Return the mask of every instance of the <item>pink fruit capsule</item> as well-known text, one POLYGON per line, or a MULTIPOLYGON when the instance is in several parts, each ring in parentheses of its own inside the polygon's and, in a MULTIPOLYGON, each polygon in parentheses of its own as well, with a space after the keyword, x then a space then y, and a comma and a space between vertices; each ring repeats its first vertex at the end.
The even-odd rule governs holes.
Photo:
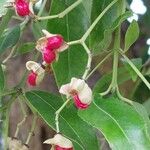
POLYGON ((46 48, 43 52, 43 60, 48 64, 52 63, 56 58, 56 56, 55 52, 47 49, 46 48))
POLYGON ((82 103, 78 95, 76 94, 74 95, 73 96, 74 102, 76 107, 79 109, 85 109, 90 105, 82 103))
POLYGON ((29 85, 33 86, 37 86, 36 85, 37 74, 33 72, 31 72, 28 76, 28 77, 27 81, 29 85))
POLYGON ((29 15, 30 13, 29 7, 29 3, 24 0, 16 0, 16 4, 15 2, 16 7, 16 11, 18 15, 23 17, 29 15))
POLYGON ((56 134, 53 138, 49 139, 48 139, 43 143, 47 144, 51 144, 52 146, 51 150, 53 149, 54 150, 73 150, 73 145, 71 141, 62 135, 60 134, 56 134))
POLYGON ((57 145, 55 146, 55 150, 73 150, 73 148, 63 148, 57 145))
POLYGON ((56 35, 51 37, 50 37, 46 40, 48 40, 47 45, 46 49, 47 48, 50 49, 56 49, 60 48, 64 41, 62 36, 60 35, 56 35))

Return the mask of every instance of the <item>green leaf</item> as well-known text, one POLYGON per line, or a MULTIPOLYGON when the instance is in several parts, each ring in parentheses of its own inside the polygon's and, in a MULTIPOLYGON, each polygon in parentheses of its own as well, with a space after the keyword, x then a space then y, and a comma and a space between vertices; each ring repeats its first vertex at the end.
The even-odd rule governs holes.
POLYGON ((0 66, 0 93, 2 93, 4 89, 5 83, 4 73, 1 65, 0 66))
MULTIPOLYGON (((53 69, 54 73, 57 83, 58 86, 61 86, 63 84, 70 82, 71 78, 74 77, 81 77, 84 73, 87 62, 87 55, 84 49, 81 45, 76 45, 74 46, 70 46, 70 48, 59 55, 59 61, 53 64, 53 69)), ((49 20, 47 27, 47 30, 52 33, 62 34, 65 40, 67 41, 71 41, 80 39, 84 33, 85 33, 88 28, 90 23, 89 21, 89 17, 83 3, 79 5, 67 15, 63 18, 61 19, 57 19, 49 20)), ((57 14, 64 10, 73 3, 76 2, 73 0, 57 0, 53 1, 50 15, 57 14)))
MULTIPOLYGON (((90 47, 92 50, 94 54, 98 54, 107 47, 108 47, 111 41, 111 33, 106 30, 109 30, 112 26, 113 24, 116 20, 122 13, 121 13, 124 8, 122 8, 122 3, 124 3, 124 0, 120 0, 114 5, 108 11, 101 19, 95 27, 90 36, 90 47), (106 38, 106 36, 108 40, 106 43, 106 38), (103 50, 103 46, 104 44, 105 48, 103 50)), ((93 0, 92 10, 91 19, 91 24, 98 16, 112 1, 113 0, 93 0)))
MULTIPOLYGON (((96 83, 94 87, 93 92, 96 93, 105 92, 103 91, 107 90, 108 87, 111 82, 112 78, 112 73, 112 72, 105 75, 101 78, 99 79, 97 83, 96 83)), ((124 67, 122 67, 118 69, 118 84, 121 84, 125 82, 126 81, 131 79, 131 77, 127 71, 124 67)))
POLYGON ((150 135, 150 123, 149 114, 144 104, 143 105, 139 103, 135 102, 133 102, 133 106, 134 108, 143 119, 145 121, 145 125, 147 129, 148 133, 146 134, 150 135))
MULTIPOLYGON (((78 117, 76 108, 71 106, 70 108, 65 108, 61 113, 59 120, 60 129, 61 133, 62 133, 68 137, 73 141, 75 150, 80 150, 84 149, 89 150, 98 150, 98 146, 97 139, 95 133, 95 132, 92 127, 85 122, 79 117, 78 117)), ((49 126, 55 130, 55 113, 60 107, 63 103, 62 104, 62 99, 59 97, 45 92, 39 91, 31 91, 26 93, 26 97, 28 101, 32 106, 39 114, 49 126)))
POLYGON ((138 24, 134 19, 128 28, 125 36, 125 45, 124 50, 127 51, 134 42, 138 39, 139 35, 139 28, 138 24))
POLYGON ((13 14, 14 11, 10 9, 9 8, 5 16, 4 15, 0 23, 0 38, 2 34, 7 27, 10 20, 14 13, 13 14))
POLYGON ((35 43, 31 42, 27 42, 29 43, 25 43, 20 46, 17 50, 15 56, 18 55, 26 54, 27 53, 32 52, 35 48, 35 43))
MULTIPOLYGON (((134 82, 137 80, 138 75, 136 73, 131 67, 125 60, 126 59, 122 59, 122 61, 126 69, 130 74, 131 77, 134 82)), ((140 70, 142 67, 142 59, 140 58, 134 58, 136 59, 131 59, 132 63, 140 70)))
MULTIPOLYGON (((93 92, 93 93, 97 93, 104 92, 106 90, 107 90, 108 87, 111 82, 112 78, 112 73, 110 73, 104 76, 98 81, 94 87, 93 92)), ((146 109, 139 103, 133 101, 132 104, 133 102, 133 106, 134 108, 143 119, 144 120, 148 130, 150 131, 150 125, 147 111, 145 111, 149 109, 146 109)), ((118 69, 118 85, 122 84, 128 80, 132 79, 131 78, 131 77, 128 71, 123 67, 122 67, 118 69)), ((148 106, 145 108, 149 108, 149 104, 148 106)), ((148 112, 150 112, 149 110, 148 112)))
POLYGON ((113 23, 112 26, 104 31, 104 38, 101 40, 103 41, 101 41, 97 44, 96 49, 100 50, 98 51, 107 50, 111 43, 112 39, 112 34, 118 26, 120 26, 122 23, 123 22, 128 18, 131 16, 132 16, 132 12, 130 11, 125 12, 123 15, 122 15, 117 18, 113 23))
POLYGON ((92 104, 89 108, 89 109, 83 111, 79 111, 79 115, 82 119, 102 132, 105 137, 109 143, 110 147, 114 150, 119 150, 117 149, 126 150, 132 150, 134 149, 139 150, 143 149, 144 150, 149 150, 150 148, 150 141, 149 136, 147 132, 147 129, 144 122, 142 117, 134 110, 134 108, 126 104, 118 99, 114 97, 107 98, 105 99, 101 97, 97 94, 94 98, 94 102, 92 104))
MULTIPOLYGON (((65 40, 67 41, 71 41, 75 40, 80 39, 100 13, 110 4, 111 0, 106 1, 104 0, 101 1, 97 0, 93 0, 95 1, 89 0, 87 1, 83 0, 83 2, 62 19, 57 19, 49 20, 48 23, 47 29, 49 32, 61 34, 63 35, 65 40)), ((70 82, 71 77, 81 77, 83 74, 86 66, 87 60, 87 55, 85 51, 82 46, 78 45, 74 46, 72 46, 66 51, 60 54, 59 61, 54 64, 53 67, 54 72, 58 87, 59 86, 63 84, 70 82)), ((120 4, 124 3, 123 2, 122 0, 121 1, 116 3, 103 17, 97 25, 88 39, 89 44, 90 48, 94 51, 92 52, 95 53, 100 50, 98 49, 100 48, 96 46, 103 40, 104 36, 104 34, 103 36, 105 30, 111 27, 114 22, 119 16, 121 14, 117 13, 124 8, 120 8, 120 4)), ((56 1, 52 3, 52 7, 50 13, 51 15, 56 14, 64 10, 74 2, 73 0, 56 0, 56 1)))
POLYGON ((16 26, 13 28, 8 30, 5 35, 0 38, 0 53, 4 52, 7 48, 13 47, 18 41, 20 37, 20 26, 16 26))

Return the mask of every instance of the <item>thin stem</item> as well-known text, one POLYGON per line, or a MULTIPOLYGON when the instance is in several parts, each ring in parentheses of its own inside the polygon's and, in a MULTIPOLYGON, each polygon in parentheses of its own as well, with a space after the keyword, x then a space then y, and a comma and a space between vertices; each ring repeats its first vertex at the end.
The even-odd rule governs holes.
POLYGON ((84 48, 88 56, 88 60, 85 71, 82 77, 83 80, 85 80, 89 71, 90 71, 92 59, 92 56, 90 51, 86 44, 83 42, 82 45, 84 48))
POLYGON ((76 41, 71 41, 66 44, 71 45, 81 44, 81 41, 79 40, 74 40, 76 41))
POLYGON ((150 91, 150 84, 147 80, 143 75, 136 67, 128 57, 120 51, 120 54, 124 57, 127 62, 136 73, 138 75, 148 88, 150 91))
POLYGON ((60 18, 62 18, 71 11, 79 5, 82 1, 83 0, 77 0, 76 2, 71 5, 71 6, 66 9, 64 9, 66 10, 62 12, 57 16, 60 18))
POLYGON ((118 70, 118 51, 116 50, 114 51, 114 55, 113 68, 112 81, 111 85, 112 83, 112 87, 115 92, 115 89, 117 85, 117 80, 118 72, 117 74, 118 70))
POLYGON ((82 39, 82 41, 85 41, 91 32, 97 24, 99 21, 110 8, 119 0, 115 0, 111 2, 102 12, 95 20, 86 32, 83 36, 82 39))
POLYGON ((21 30, 24 30, 25 27, 29 21, 30 20, 29 17, 26 17, 25 19, 20 25, 21 30))
POLYGON ((16 20, 23 21, 24 19, 20 17, 16 16, 12 16, 12 18, 16 20))
POLYGON ((99 94, 102 96, 104 96, 110 93, 111 92, 115 92, 118 86, 117 80, 118 72, 118 62, 119 56, 118 51, 120 48, 120 27, 118 27, 115 32, 114 46, 113 51, 114 56, 113 63, 113 70, 112 79, 111 83, 106 91, 102 93, 99 94))
MULTIPOLYGON (((23 100, 21 98, 19 101, 21 108, 21 110, 24 116, 27 116, 27 114, 24 107, 23 100)), ((19 98, 20 98, 20 97, 19 96, 19 98)))
POLYGON ((28 145, 32 136, 34 135, 34 132, 36 124, 37 119, 37 115, 34 115, 32 124, 31 129, 28 136, 25 144, 27 144, 28 145))
POLYGON ((44 0, 40 9, 37 15, 40 17, 42 14, 44 9, 47 2, 47 0, 44 0))
POLYGON ((59 133, 60 132, 59 125, 59 116, 61 112, 68 103, 70 100, 71 99, 67 99, 65 103, 57 110, 55 114, 56 114, 55 118, 56 128, 56 132, 59 133))
MULTIPOLYGON (((132 100, 133 98, 135 93, 142 81, 140 78, 138 78, 135 83, 134 88, 132 90, 131 94, 129 96, 132 100)), ((143 70, 141 71, 142 75, 144 71, 143 72, 144 68, 143 67, 143 70)))
POLYGON ((0 97, 5 96, 11 95, 17 93, 17 92, 16 88, 15 90, 6 91, 5 93, 5 91, 2 93, 0 93, 0 97))
POLYGON ((119 57, 118 50, 120 47, 120 27, 118 27, 115 32, 114 47, 114 54, 113 67, 112 82, 111 81, 112 88, 112 92, 114 92, 115 91, 117 86, 118 86, 117 80, 118 76, 118 61, 119 57))
POLYGON ((16 131, 14 137, 17 137, 20 129, 20 126, 22 126, 26 120, 27 116, 27 114, 25 110, 24 105, 21 99, 19 101, 21 107, 22 115, 23 113, 23 118, 17 125, 16 131))
POLYGON ((39 17, 37 17, 37 20, 48 20, 56 18, 58 18, 58 15, 50 15, 52 16, 39 17))
POLYGON ((16 49, 17 45, 15 45, 12 49, 9 55, 4 59, 2 63, 5 64, 13 55, 16 49))
POLYGON ((108 88, 105 92, 100 93, 101 96, 104 96, 110 93, 112 89, 112 84, 110 84, 108 88))
POLYGON ((44 20, 58 18, 62 18, 75 8, 82 2, 82 0, 78 0, 70 6, 60 13, 56 15, 47 16, 43 17, 38 17, 37 20, 44 20))
POLYGON ((99 62, 94 69, 90 72, 86 78, 86 81, 99 67, 112 55, 112 51, 111 53, 107 54, 105 58, 104 56, 104 58, 101 62, 100 60, 100 64, 99 62))
POLYGON ((133 102, 130 100, 126 98, 121 95, 118 87, 117 88, 117 92, 116 90, 118 98, 131 105, 133 105, 133 102))

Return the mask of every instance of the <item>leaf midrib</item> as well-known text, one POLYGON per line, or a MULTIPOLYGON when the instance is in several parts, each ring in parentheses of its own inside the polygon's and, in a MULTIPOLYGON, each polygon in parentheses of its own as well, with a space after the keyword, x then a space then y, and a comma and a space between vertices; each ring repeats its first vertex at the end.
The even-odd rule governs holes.
MULTIPOLYGON (((67 57, 68 63, 68 80, 69 78, 71 73, 70 70, 71 70, 70 67, 71 69, 70 65, 69 61, 70 63, 70 46, 67 51, 67 55, 68 59, 67 57)), ((66 24, 67 40, 70 41, 69 30, 69 26, 68 13, 65 18, 66 24)), ((66 0, 65 1, 65 3, 67 3, 66 0)))
MULTIPOLYGON (((82 139, 80 137, 73 128, 61 114, 60 115, 60 116, 68 125, 73 131, 79 139, 80 142, 81 140, 81 142, 84 146, 82 139)), ((41 100, 47 104, 49 105, 47 106, 50 106, 53 110, 58 111, 51 105, 41 97, 37 94, 33 92, 29 92, 35 95, 41 99, 41 100)), ((83 146, 79 143, 77 143, 79 142, 72 139, 74 141, 84 150, 83 146)), ((50 125, 47 121, 46 122, 50 125)), ((42 118, 45 120, 43 117, 42 118)))
POLYGON ((92 103, 101 111, 111 118, 114 122, 119 128, 123 134, 126 138, 130 146, 131 145, 132 147, 130 140, 126 134, 123 130, 121 126, 114 117, 110 116, 112 115, 110 114, 101 108, 94 102, 92 103))

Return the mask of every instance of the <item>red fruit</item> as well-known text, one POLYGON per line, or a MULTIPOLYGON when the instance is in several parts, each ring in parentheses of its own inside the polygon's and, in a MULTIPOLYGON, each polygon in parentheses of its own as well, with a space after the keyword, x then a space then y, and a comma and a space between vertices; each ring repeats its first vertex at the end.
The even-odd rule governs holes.
POLYGON ((74 95, 73 96, 74 102, 77 108, 80 109, 86 109, 89 105, 81 102, 81 101, 78 95, 76 94, 74 95))
POLYGON ((36 86, 36 82, 37 74, 33 72, 31 72, 28 76, 28 77, 27 81, 29 85, 34 86, 36 86))
POLYGON ((64 41, 62 36, 61 35, 57 35, 55 36, 50 37, 46 40, 48 40, 47 47, 49 49, 56 49, 60 48, 63 43, 63 41, 64 41))
POLYGON ((56 55, 54 51, 51 51, 47 49, 43 51, 43 60, 48 64, 52 63, 56 58, 56 55))
POLYGON ((55 146, 55 150, 73 150, 73 148, 63 148, 57 145, 55 146))
POLYGON ((21 16, 26 16, 30 14, 29 5, 29 3, 24 0, 17 0, 15 4, 16 6, 16 10, 18 15, 21 16))

